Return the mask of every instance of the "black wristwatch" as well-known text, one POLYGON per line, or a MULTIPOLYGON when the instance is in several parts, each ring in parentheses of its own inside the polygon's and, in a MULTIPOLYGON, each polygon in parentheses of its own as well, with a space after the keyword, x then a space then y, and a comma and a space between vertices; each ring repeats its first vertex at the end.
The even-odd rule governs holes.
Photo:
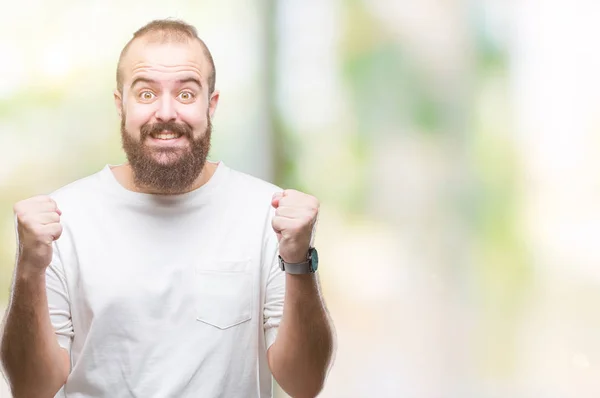
POLYGON ((286 263, 279 254, 279 261, 280 269, 287 272, 291 274, 304 274, 315 273, 318 268, 318 254, 316 248, 310 248, 308 252, 306 261, 299 263, 286 263))

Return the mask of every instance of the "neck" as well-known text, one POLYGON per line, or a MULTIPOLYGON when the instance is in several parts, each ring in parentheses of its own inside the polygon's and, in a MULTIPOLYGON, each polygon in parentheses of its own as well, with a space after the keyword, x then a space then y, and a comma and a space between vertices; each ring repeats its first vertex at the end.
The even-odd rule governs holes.
POLYGON ((208 182, 215 172, 219 164, 207 161, 206 162, 201 172, 192 185, 186 189, 180 192, 163 192, 151 187, 140 187, 134 183, 134 174, 131 165, 127 162, 118 166, 111 167, 111 170, 119 183, 125 188, 131 191, 140 193, 162 195, 168 195, 183 194, 199 188, 208 182))

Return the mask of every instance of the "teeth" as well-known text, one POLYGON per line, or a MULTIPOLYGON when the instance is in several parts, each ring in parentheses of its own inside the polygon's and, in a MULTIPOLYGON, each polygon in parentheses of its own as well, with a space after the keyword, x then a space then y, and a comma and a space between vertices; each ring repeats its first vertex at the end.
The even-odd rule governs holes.
POLYGON ((177 138, 179 137, 179 135, 174 133, 161 133, 154 135, 155 138, 165 140, 177 138))

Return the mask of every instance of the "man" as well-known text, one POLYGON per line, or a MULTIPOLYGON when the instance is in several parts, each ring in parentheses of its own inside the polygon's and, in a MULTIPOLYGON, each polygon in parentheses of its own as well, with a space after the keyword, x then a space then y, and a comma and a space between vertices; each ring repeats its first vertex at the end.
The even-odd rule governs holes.
POLYGON ((142 27, 122 51, 118 66, 115 102, 121 121, 122 143, 129 162, 118 166, 107 165, 102 171, 61 188, 49 196, 38 196, 15 204, 18 240, 18 254, 11 300, 5 319, 1 351, 4 370, 15 398, 51 397, 60 392, 69 398, 98 397, 271 397, 273 377, 293 397, 315 397, 322 388, 332 358, 332 326, 319 290, 316 274, 317 254, 311 243, 320 203, 313 197, 295 190, 282 190, 268 183, 207 160, 210 145, 211 121, 219 100, 212 57, 192 26, 179 21, 159 20, 142 27))

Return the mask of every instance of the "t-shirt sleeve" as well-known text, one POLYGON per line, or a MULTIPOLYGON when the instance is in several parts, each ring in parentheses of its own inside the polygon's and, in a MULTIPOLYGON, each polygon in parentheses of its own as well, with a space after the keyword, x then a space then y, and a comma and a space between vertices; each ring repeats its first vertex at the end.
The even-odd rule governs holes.
POLYGON ((269 253, 265 257, 267 264, 265 264, 268 273, 266 285, 266 290, 264 308, 264 327, 266 346, 267 350, 272 345, 276 338, 278 330, 283 314, 283 309, 285 290, 285 273, 280 270, 278 262, 278 243, 274 232, 268 240, 266 247, 266 253, 269 253))
POLYGON ((74 334, 70 308, 70 303, 66 279, 63 266, 57 253, 57 248, 55 242, 53 245, 53 257, 51 263, 46 270, 46 288, 50 318, 60 346, 70 351, 72 339, 74 334))

